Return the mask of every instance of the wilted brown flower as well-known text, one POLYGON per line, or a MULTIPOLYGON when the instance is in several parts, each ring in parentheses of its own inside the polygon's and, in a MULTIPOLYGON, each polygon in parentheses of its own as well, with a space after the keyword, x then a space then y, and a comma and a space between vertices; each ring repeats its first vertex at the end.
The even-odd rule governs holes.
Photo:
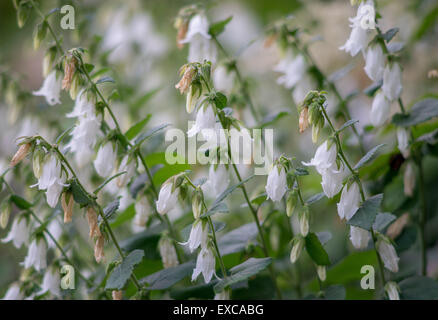
POLYGON ((177 42, 177 46, 180 50, 181 49, 184 47, 184 44, 180 42, 185 38, 188 28, 188 22, 184 21, 181 21, 178 25, 178 29, 176 41, 177 42))
POLYGON ((112 292, 112 296, 113 300, 122 300, 122 291, 118 290, 120 291, 116 290, 113 290, 112 292))
POLYGON ((186 93, 190 86, 192 82, 193 78, 195 74, 195 69, 191 67, 187 67, 185 70, 183 75, 181 79, 175 87, 177 90, 178 88, 181 94, 186 93))
POLYGON ((409 221, 409 215, 408 213, 404 213, 403 215, 398 218, 397 218, 395 222, 391 224, 387 230, 386 235, 390 238, 394 240, 395 239, 399 236, 406 225, 409 221))
POLYGON ((13 157, 10 163, 11 168, 12 167, 19 163, 19 162, 25 158, 28 153, 31 146, 31 144, 30 143, 26 143, 21 145, 13 157))
POLYGON ((438 78, 438 71, 437 69, 433 69, 429 71, 428 74, 428 78, 438 78))
POLYGON ((88 222, 90 231, 89 232, 89 237, 91 238, 95 236, 98 237, 102 236, 101 235, 100 228, 99 230, 97 215, 93 207, 88 207, 87 210, 86 215, 88 222))
POLYGON ((103 260, 104 256, 104 238, 102 234, 100 234, 96 240, 94 248, 94 254, 96 262, 99 263, 103 260))
POLYGON ((74 74, 76 70, 76 59, 73 57, 71 57, 66 59, 64 69, 64 78, 62 82, 62 89, 69 90, 73 79, 74 74))
POLYGON ((65 192, 62 194, 61 201, 62 206, 64 213, 64 223, 68 223, 72 221, 73 206, 74 202, 73 196, 71 193, 65 192))
POLYGON ((308 126, 309 125, 308 116, 308 107, 304 107, 300 113, 299 122, 299 132, 302 133, 303 133, 308 126))
POLYGON ((275 33, 271 34, 265 39, 264 44, 264 48, 268 48, 272 46, 272 45, 276 40, 278 37, 279 36, 275 33))

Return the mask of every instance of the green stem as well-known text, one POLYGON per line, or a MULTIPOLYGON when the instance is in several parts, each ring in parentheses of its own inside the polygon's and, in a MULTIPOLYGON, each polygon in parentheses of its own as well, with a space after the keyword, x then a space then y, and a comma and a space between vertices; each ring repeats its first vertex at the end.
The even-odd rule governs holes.
MULTIPOLYGON (((226 280, 227 276, 227 272, 218 246, 217 241, 215 230, 210 216, 207 217, 207 218, 209 226, 212 231, 212 239, 216 253, 217 257, 219 261, 221 270, 223 275, 226 280)), ((204 205, 205 207, 205 202, 204 205)))
POLYGON ((427 205, 426 203, 425 192, 424 173, 421 156, 417 158, 417 163, 419 170, 419 187, 420 203, 421 209, 419 223, 421 250, 421 275, 426 277, 427 273, 427 249, 426 244, 425 229, 427 218, 427 205))
MULTIPOLYGON (((237 66, 237 62, 235 61, 234 60, 231 66, 233 69, 236 75, 236 77, 241 86, 242 92, 244 98, 247 102, 250 108, 252 114, 256 122, 258 123, 260 119, 255 107, 250 96, 247 84, 243 78, 239 69, 237 66)), ((215 42, 219 49, 224 55, 227 59, 231 59, 231 56, 229 54, 219 41, 216 36, 212 36, 212 38, 215 42)))

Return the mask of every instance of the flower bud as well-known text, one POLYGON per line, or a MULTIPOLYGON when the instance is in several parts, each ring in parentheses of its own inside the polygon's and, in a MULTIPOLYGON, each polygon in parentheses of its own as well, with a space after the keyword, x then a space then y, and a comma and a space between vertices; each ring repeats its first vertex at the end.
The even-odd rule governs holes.
POLYGON ((177 266, 179 263, 175 247, 172 241, 168 236, 164 235, 165 236, 162 236, 158 244, 160 254, 164 268, 168 268, 177 266))
POLYGON ((42 40, 45 38, 47 31, 47 24, 44 20, 43 22, 38 24, 35 30, 34 35, 33 41, 34 49, 36 50, 38 49, 40 45, 42 40))
POLYGON ((75 100, 79 92, 81 85, 81 80, 80 75, 79 73, 75 73, 72 80, 70 87, 69 93, 72 100, 75 100))
POLYGON ((298 214, 298 216, 300 232, 303 237, 307 236, 307 235, 309 231, 309 209, 307 205, 306 205, 302 207, 298 214))
POLYGON ((87 208, 86 215, 89 226, 89 237, 92 238, 96 236, 100 238, 101 234, 98 224, 98 220, 97 215, 93 207, 92 208, 91 206, 87 208))
POLYGON ((391 243, 386 237, 380 236, 378 241, 376 245, 379 255, 381 258, 384 264, 385 268, 393 272, 398 272, 399 269, 398 264, 399 258, 394 247, 391 243))
POLYGON ((31 146, 31 144, 30 143, 21 144, 19 148, 13 157, 10 163, 11 168, 12 167, 19 163, 19 162, 25 158, 28 153, 31 146))
POLYGON ((394 221, 388 228, 386 232, 386 234, 389 238, 394 240, 395 239, 399 236, 409 221, 409 213, 406 212, 394 221))
POLYGON ((214 299, 215 300, 230 300, 230 293, 231 289, 227 288, 225 288, 220 292, 215 294, 214 299))
POLYGON ((9 219, 11 211, 11 205, 9 201, 4 201, 0 208, 0 227, 4 230, 7 226, 9 219))
POLYGON ((34 151, 33 156, 32 165, 33 163, 33 172, 36 178, 38 179, 41 177, 44 160, 44 154, 43 150, 39 149, 38 149, 34 151))
POLYGON ((321 281, 325 281, 326 279, 326 267, 324 266, 317 265, 319 266, 316 267, 318 276, 321 281))
POLYGON ((299 132, 302 133, 303 133, 308 126, 309 125, 308 112, 308 107, 306 107, 301 110, 299 120, 299 132))
POLYGON ((72 194, 68 192, 64 192, 62 195, 61 200, 62 207, 64 212, 64 223, 68 223, 72 221, 73 206, 74 202, 73 196, 72 194))
POLYGON ((292 241, 292 248, 290 256, 290 260, 292 264, 296 262, 299 257, 304 246, 304 238, 300 236, 296 236, 292 241))
POLYGON ((391 281, 388 281, 385 286, 385 290, 389 298, 389 300, 400 300, 399 291, 400 290, 398 286, 395 282, 391 281))
POLYGON ((112 299, 115 300, 122 300, 123 296, 123 294, 121 290, 113 290, 112 293, 112 299))
POLYGON ((96 240, 94 248, 94 254, 96 262, 99 263, 104 259, 104 237, 101 233, 96 240))
POLYGON ((297 189, 293 189, 288 195, 286 205, 286 212, 288 217, 291 217, 298 201, 298 191, 297 189))
POLYGON ((404 174, 403 180, 404 182, 404 194, 409 197, 412 197, 414 192, 415 184, 415 178, 416 178, 413 164, 410 162, 408 162, 405 169, 404 174))
POLYGON ((17 19, 18 27, 21 28, 24 26, 30 15, 31 10, 32 8, 30 4, 26 3, 23 2, 22 4, 20 3, 17 8, 17 19))
POLYGON ((200 217, 203 212, 204 207, 203 206, 203 201, 201 192, 197 191, 194 195, 192 201, 192 209, 194 218, 196 219, 200 218, 200 217))
POLYGON ((57 49, 56 50, 56 46, 52 46, 47 50, 43 59, 43 76, 46 77, 48 76, 52 68, 53 63, 55 62, 57 49))

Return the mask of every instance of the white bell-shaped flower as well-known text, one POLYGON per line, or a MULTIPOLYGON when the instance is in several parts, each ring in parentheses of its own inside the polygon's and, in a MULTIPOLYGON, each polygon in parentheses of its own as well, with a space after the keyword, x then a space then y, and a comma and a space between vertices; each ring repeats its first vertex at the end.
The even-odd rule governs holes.
POLYGON ((63 190, 66 185, 65 182, 66 180, 64 175, 61 175, 56 181, 47 188, 46 193, 47 202, 50 207, 55 208, 58 202, 60 196, 63 190))
POLYGON ((357 249, 363 249, 367 247, 370 239, 371 239, 371 235, 369 231, 361 228, 360 227, 350 226, 350 239, 353 246, 357 249))
POLYGON ((19 249, 22 245, 27 243, 29 239, 29 233, 30 233, 28 220, 26 218, 22 217, 16 217, 8 234, 2 241, 4 243, 11 241, 16 248, 19 249))
POLYGON ((179 189, 177 187, 172 193, 173 184, 169 182, 165 182, 167 183, 164 183, 160 190, 159 194, 158 199, 156 202, 157 211, 161 214, 163 215, 167 213, 176 207, 178 200, 179 189))
POLYGON ((44 160, 40 177, 38 181, 38 187, 41 191, 47 189, 56 182, 58 181, 61 175, 61 164, 60 162, 54 153, 49 153, 47 157, 44 160))
POLYGON ((354 182, 349 186, 345 185, 341 194, 340 202, 337 204, 338 214, 341 219, 346 219, 347 221, 351 219, 358 209, 359 207, 361 198, 358 183, 354 182))
POLYGON ((319 174, 324 174, 326 169, 333 168, 336 162, 337 153, 337 149, 335 143, 330 144, 330 148, 328 143, 330 142, 326 141, 320 145, 317 150, 314 156, 309 163, 303 162, 303 165, 310 166, 314 166, 319 174))
POLYGON ((286 172, 283 166, 275 165, 271 170, 268 176, 267 181, 265 188, 268 198, 274 201, 280 201, 283 197, 287 189, 287 185, 286 172))
POLYGON ((384 264, 385 268, 393 272, 398 272, 399 268, 398 264, 399 258, 393 245, 386 239, 380 238, 377 242, 376 246, 379 254, 384 264))
POLYGON ((38 293, 38 294, 42 294, 48 291, 54 296, 56 297, 60 297, 61 296, 60 285, 60 276, 59 271, 52 267, 52 268, 47 269, 45 273, 44 274, 43 281, 41 285, 41 289, 38 293))
POLYGON ((373 44, 367 49, 365 57, 365 65, 364 69, 367 75, 370 79, 374 81, 378 81, 382 79, 385 66, 385 57, 382 48, 379 44, 373 44))
POLYGON ((403 88, 402 85, 402 77, 400 65, 397 63, 391 63, 386 66, 384 71, 382 88, 383 92, 387 98, 391 101, 397 100, 400 96, 403 88))
POLYGON ((202 248, 198 255, 195 268, 192 275, 192 281, 195 281, 202 272, 204 279, 205 283, 209 283, 211 280, 215 271, 215 257, 212 250, 209 245, 204 248, 202 248))
POLYGON ((135 159, 134 158, 129 156, 130 155, 125 155, 120 163, 118 171, 121 172, 125 171, 127 172, 117 177, 116 180, 117 186, 120 188, 126 186, 130 179, 134 176, 137 164, 135 159))
MULTIPOLYGON (((63 232, 62 226, 58 220, 54 218, 49 224, 47 228, 48 228, 48 230, 55 239, 55 240, 59 240, 63 232)), ((55 248, 56 246, 55 242, 50 237, 47 238, 47 243, 49 248, 55 248)))
POLYGON ((25 258, 23 264, 26 269, 33 267, 37 271, 41 271, 47 267, 47 262, 46 258, 47 252, 47 245, 45 239, 42 237, 36 239, 32 241, 29 247, 27 256, 25 258))
POLYGON ((219 164, 215 169, 215 165, 211 165, 209 169, 209 182, 215 195, 219 195, 220 194, 226 190, 228 186, 230 181, 228 172, 224 164, 219 164))
POLYGON ((209 29, 209 24, 207 18, 202 14, 198 14, 191 18, 189 23, 188 30, 184 39, 179 42, 182 44, 189 43, 189 51, 188 62, 202 62, 205 60, 210 61, 215 64, 217 56, 217 50, 216 46, 212 40, 210 34, 208 33, 209 29))
POLYGON ((101 145, 99 149, 95 160, 94 161, 94 166, 98 174, 102 177, 107 177, 114 171, 115 163, 117 155, 115 147, 112 142, 109 141, 101 145))
POLYGON ((214 86, 216 90, 223 92, 228 95, 229 94, 230 94, 234 86, 235 78, 235 73, 231 71, 227 70, 227 67, 221 64, 214 71, 212 77, 214 86))
POLYGON ((329 198, 333 198, 336 195, 341 191, 343 185, 343 181, 349 173, 343 164, 341 162, 339 169, 330 168, 323 170, 321 176, 322 176, 322 180, 321 184, 325 195, 329 198))
POLYGON ((192 226, 192 227, 188 241, 184 243, 180 243, 183 245, 188 245, 189 249, 191 253, 200 246, 202 248, 206 247, 208 238, 208 226, 204 221, 200 220, 196 220, 192 226))
POLYGON ((373 100, 370 116, 370 120, 373 126, 380 126, 388 120, 390 113, 390 102, 386 97, 383 91, 378 91, 373 100))
POLYGON ((291 89, 302 79, 305 74, 307 70, 307 65, 304 56, 300 54, 295 57, 290 50, 283 59, 275 66, 273 70, 277 72, 283 73, 284 74, 277 79, 277 83, 284 86, 287 89, 291 89))
POLYGON ((344 45, 339 48, 339 49, 344 51, 348 53, 352 56, 356 56, 359 52, 365 49, 368 43, 368 41, 367 30, 361 27, 360 23, 353 23, 352 26, 352 30, 350 35, 348 39, 344 45))
POLYGON ((407 129, 406 129, 402 127, 398 127, 397 130, 397 136, 398 148, 402 154, 404 158, 408 158, 410 154, 409 141, 409 135, 407 129))
POLYGON ((39 96, 44 96, 48 104, 51 105, 59 104, 61 103, 60 99, 60 95, 62 86, 62 78, 60 75, 58 78, 56 71, 51 71, 45 79, 42 86, 38 91, 34 91, 32 95, 39 96))
POLYGON ((215 114, 211 105, 207 105, 200 108, 199 109, 196 116, 195 124, 187 131, 188 137, 192 137, 196 135, 198 133, 205 129, 214 129, 215 127, 216 119, 215 114))
POLYGON ((313 77, 307 72, 305 72, 300 81, 296 84, 292 92, 292 97, 296 105, 298 105, 303 101, 307 94, 310 90, 314 90, 317 84, 316 83, 313 77))

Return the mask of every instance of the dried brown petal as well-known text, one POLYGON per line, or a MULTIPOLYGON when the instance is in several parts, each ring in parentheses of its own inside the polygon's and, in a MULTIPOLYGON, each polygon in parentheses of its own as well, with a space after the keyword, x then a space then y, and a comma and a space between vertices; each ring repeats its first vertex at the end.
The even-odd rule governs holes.
POLYGON ((88 207, 87 210, 86 215, 88 222, 90 231, 89 232, 89 237, 92 238, 96 236, 97 237, 101 236, 101 233, 99 228, 98 223, 97 215, 95 211, 92 207, 88 207))
POLYGON ((268 48, 272 46, 272 45, 276 40, 278 36, 276 33, 270 35, 265 39, 264 44, 264 48, 268 48))
POLYGON ((31 146, 31 144, 30 143, 26 143, 21 145, 13 157, 10 163, 11 168, 12 167, 19 163, 19 162, 25 158, 28 153, 31 146))
POLYGON ((76 60, 74 57, 70 57, 72 58, 66 60, 64 70, 64 78, 62 82, 62 89, 69 90, 73 79, 74 74, 76 70, 76 60))
POLYGON ((180 50, 181 49, 184 47, 184 44, 180 42, 185 39, 188 28, 188 23, 186 22, 181 22, 178 27, 177 38, 176 37, 177 46, 180 50))
POLYGON ((112 292, 112 296, 113 300, 122 300, 122 291, 113 290, 112 292))
POLYGON ((299 132, 302 133, 303 133, 308 126, 309 125, 308 116, 308 107, 304 107, 300 113, 299 122, 299 132))
POLYGON ((104 238, 102 234, 96 239, 96 240, 94 248, 94 254, 96 262, 99 263, 104 259, 104 238))
POLYGON ((192 82, 193 78, 195 74, 195 70, 193 68, 189 67, 188 69, 187 67, 181 79, 175 87, 177 90, 178 88, 181 94, 186 93, 190 86, 192 82))

